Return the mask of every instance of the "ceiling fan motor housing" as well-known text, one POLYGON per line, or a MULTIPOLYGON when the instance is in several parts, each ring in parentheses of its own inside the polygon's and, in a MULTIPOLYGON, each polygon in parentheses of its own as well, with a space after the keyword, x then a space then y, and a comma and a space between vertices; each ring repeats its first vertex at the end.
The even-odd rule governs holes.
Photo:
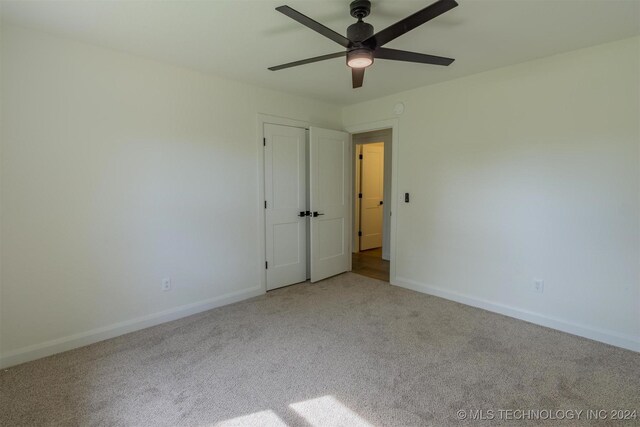
POLYGON ((373 63, 373 46, 364 45, 362 42, 373 35, 374 29, 372 25, 362 21, 358 21, 347 28, 347 38, 353 42, 347 53, 347 65, 354 68, 354 64, 368 64, 366 65, 355 65, 355 68, 367 67, 373 63))
POLYGON ((358 21, 347 28, 347 38, 354 42, 361 42, 367 39, 374 34, 374 27, 370 24, 366 23, 362 21, 358 21))

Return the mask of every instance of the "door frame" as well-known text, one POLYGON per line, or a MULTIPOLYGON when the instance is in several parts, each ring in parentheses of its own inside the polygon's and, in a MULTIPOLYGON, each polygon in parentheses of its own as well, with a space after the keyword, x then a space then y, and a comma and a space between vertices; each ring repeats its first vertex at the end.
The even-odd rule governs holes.
POLYGON ((257 113, 257 153, 258 189, 257 208, 260 213, 258 216, 258 253, 259 263, 257 267, 263 271, 259 276, 259 284, 263 291, 267 292, 266 267, 266 229, 264 209, 265 193, 265 169, 264 160, 265 156, 264 149, 264 124, 270 124, 295 127, 304 129, 308 132, 310 123, 305 121, 276 116, 261 113, 257 113))
MULTIPOLYGON (((358 175, 362 165, 359 161, 356 149, 359 146, 363 147, 368 144, 384 143, 385 164, 386 162, 387 146, 392 148, 392 141, 384 139, 380 140, 378 136, 384 133, 380 131, 380 134, 373 133, 374 137, 370 137, 366 139, 361 138, 357 139, 351 134, 353 150, 353 154, 352 158, 353 168, 353 201, 352 236, 352 253, 360 252, 360 243, 358 233, 360 226, 360 222, 361 218, 359 217, 361 208, 358 203, 359 199, 356 197, 358 192, 355 184, 362 184, 361 179, 358 175)), ((384 194, 385 203, 389 203, 388 206, 390 212, 391 206, 391 194, 384 194)), ((384 243, 384 229, 390 227, 390 222, 388 227, 384 227, 384 217, 383 219, 383 255, 385 246, 384 243)), ((386 183, 387 175, 385 174, 383 186, 386 183)), ((389 243, 389 259, 390 257, 390 241, 389 243)), ((386 128, 382 131, 390 130, 390 128, 386 128)), ((387 179, 391 179, 390 175, 387 179)), ((384 168, 385 172, 387 168, 384 168)))
MULTIPOLYGON (((391 172, 391 208, 390 212, 391 216, 390 225, 390 283, 396 286, 396 244, 397 216, 399 204, 397 183, 398 179, 398 171, 399 135, 399 118, 390 119, 345 126, 346 131, 352 135, 362 133, 387 129, 392 129, 392 134, 391 143, 392 147, 391 172)), ((354 186, 355 185, 352 181, 351 190, 352 216, 355 211, 354 186)), ((352 145, 354 145, 352 137, 352 145)))

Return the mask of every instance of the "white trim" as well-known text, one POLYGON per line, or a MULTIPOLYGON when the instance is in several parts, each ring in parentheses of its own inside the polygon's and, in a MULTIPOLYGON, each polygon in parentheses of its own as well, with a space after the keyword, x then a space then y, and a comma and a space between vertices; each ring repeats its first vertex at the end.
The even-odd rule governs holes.
MULTIPOLYGON (((387 152, 387 146, 391 146, 391 152, 393 153, 392 141, 387 138, 391 128, 386 128, 378 131, 366 132, 366 137, 362 136, 365 134, 357 134, 351 135, 352 139, 352 150, 360 146, 382 142, 384 146, 385 160, 387 152)), ((355 213, 358 207, 359 200, 356 196, 358 190, 355 185, 358 179, 357 172, 360 167, 357 156, 359 153, 354 151, 352 157, 352 182, 354 194, 352 194, 353 204, 353 212, 355 213)), ((358 215, 354 214, 352 220, 352 253, 360 252, 360 240, 358 235, 358 231, 360 226, 360 219, 358 215)), ((390 236, 389 243, 384 244, 385 240, 383 235, 382 258, 386 260, 390 260, 390 236)), ((386 203, 388 203, 389 212, 391 212, 392 204, 390 203, 391 199, 391 194, 384 197, 386 203)), ((387 183, 387 179, 393 179, 384 174, 384 186, 386 187, 387 183)))
POLYGON ((64 337, 10 351, 0 357, 0 369, 59 353, 77 348, 164 323, 202 312, 264 294, 264 289, 259 285, 254 287, 230 293, 203 301, 189 304, 121 322, 64 337))
MULTIPOLYGON (((348 152, 349 160, 349 196, 350 202, 348 208, 349 227, 353 227, 354 205, 354 189, 355 185, 354 178, 354 172, 352 168, 354 168, 353 160, 355 156, 354 151, 355 147, 351 133, 346 132, 349 142, 349 154, 348 152)), ((352 271, 353 267, 352 265, 353 257, 353 229, 351 229, 349 233, 348 246, 348 271, 352 271)))
MULTIPOLYGON (((390 283, 394 285, 396 274, 396 248, 398 200, 398 168, 399 146, 399 120, 396 118, 390 119, 359 124, 346 127, 346 131, 351 134, 368 132, 385 129, 392 129, 392 161, 391 210, 390 233, 390 283)), ((352 204, 354 203, 352 194, 352 204)))
POLYGON ((309 122, 259 113, 257 115, 257 154, 257 167, 258 197, 257 201, 259 214, 258 216, 258 247, 259 267, 263 272, 259 275, 260 285, 265 292, 267 291, 266 274, 266 269, 262 269, 266 262, 266 232, 264 208, 265 194, 265 182, 264 153, 264 124, 271 124, 295 127, 307 129, 311 126, 309 122))
POLYGON ((518 319, 571 334, 634 351, 640 352, 640 338, 612 331, 572 322, 562 319, 490 301, 484 299, 423 284, 413 280, 401 277, 396 277, 392 284, 409 289, 460 303, 518 319))
POLYGON ((351 253, 356 253, 360 252, 360 238, 359 234, 360 226, 361 206, 359 197, 357 195, 361 190, 362 185, 361 180, 361 165, 359 157, 362 153, 362 145, 358 144, 356 140, 355 135, 351 135, 353 149, 352 162, 352 180, 353 192, 351 195, 353 205, 352 212, 351 253))

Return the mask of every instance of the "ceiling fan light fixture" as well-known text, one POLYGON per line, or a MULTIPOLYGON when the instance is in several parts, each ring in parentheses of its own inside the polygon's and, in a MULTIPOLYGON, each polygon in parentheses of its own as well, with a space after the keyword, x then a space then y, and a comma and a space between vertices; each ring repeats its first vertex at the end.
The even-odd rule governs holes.
POLYGON ((346 57, 346 65, 351 68, 353 90, 362 87, 366 68, 373 64, 374 58, 387 60, 447 66, 454 62, 454 58, 450 58, 386 48, 384 45, 452 9, 458 6, 457 0, 437 0, 428 6, 376 33, 372 25, 362 20, 369 15, 371 8, 371 0, 353 0, 350 5, 351 16, 358 21, 348 26, 346 37, 286 5, 276 7, 277 11, 342 46, 344 49, 339 52, 332 53, 283 64, 268 69, 275 71, 340 57, 346 57))
POLYGON ((347 52, 347 65, 352 68, 365 68, 373 64, 373 54, 371 50, 367 49, 355 49, 347 52))

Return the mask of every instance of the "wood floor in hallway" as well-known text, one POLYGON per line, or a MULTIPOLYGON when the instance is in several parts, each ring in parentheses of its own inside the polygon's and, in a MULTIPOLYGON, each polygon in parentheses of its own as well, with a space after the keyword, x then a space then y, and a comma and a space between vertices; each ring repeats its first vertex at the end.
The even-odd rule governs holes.
POLYGON ((352 254, 352 272, 358 274, 384 281, 389 282, 389 278, 390 262, 382 259, 382 248, 377 248, 375 249, 367 250, 352 254))

